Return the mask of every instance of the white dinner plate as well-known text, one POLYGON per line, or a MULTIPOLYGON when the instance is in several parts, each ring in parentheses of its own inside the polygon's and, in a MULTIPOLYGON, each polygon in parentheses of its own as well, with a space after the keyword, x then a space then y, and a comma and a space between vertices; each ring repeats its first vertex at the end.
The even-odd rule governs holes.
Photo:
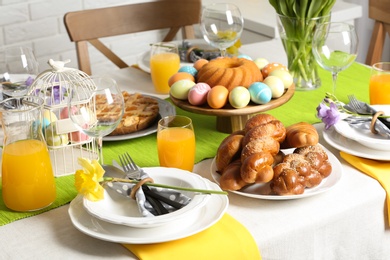
POLYGON ((154 123, 150 126, 142 130, 133 133, 122 135, 111 136, 107 136, 103 137, 103 141, 115 141, 126 140, 140 137, 152 134, 153 133, 157 132, 157 128, 159 119, 168 116, 177 114, 175 108, 171 103, 167 101, 153 96, 145 95, 146 96, 151 97, 157 100, 159 107, 159 115, 156 119, 154 123))
MULTIPOLYGON (((268 183, 260 184, 255 184, 249 185, 238 191, 230 191, 233 193, 244 196, 258 199, 273 200, 284 200, 299 199, 316 195, 329 190, 337 184, 341 178, 343 170, 341 164, 337 158, 327 149, 323 147, 327 154, 330 162, 332 165, 332 172, 328 177, 323 179, 321 183, 317 186, 313 188, 306 188, 303 194, 295 195, 269 195, 271 190, 268 183)), ((221 175, 217 173, 215 158, 214 159, 211 166, 211 174, 213 179, 219 184, 219 182, 221 175)), ((294 149, 281 150, 286 154, 292 153, 294 149)))
MULTIPOLYGON (((350 126, 346 121, 341 120, 335 124, 334 127, 338 133, 352 140, 356 141, 364 146, 377 150, 390 151, 390 139, 378 134, 374 134, 368 129, 357 129, 350 126)), ((372 107, 378 111, 383 111, 386 115, 390 115, 390 105, 373 105, 372 107)))
MULTIPOLYGON (((82 203, 89 213, 95 217, 107 222, 141 228, 151 228, 184 218, 190 219, 194 217, 193 213, 206 204, 210 197, 208 194, 198 194, 188 191, 181 191, 182 194, 188 196, 191 200, 189 204, 180 209, 167 214, 153 217, 143 217, 139 211, 138 206, 136 201, 127 197, 108 187, 104 190, 104 199, 99 201, 91 201, 85 198, 82 203)), ((145 167, 144 170, 156 183, 189 188, 208 189, 208 184, 205 179, 198 175, 181 169, 161 167, 145 167)))
POLYGON ((323 131, 323 135, 324 139, 328 144, 337 149, 352 155, 364 158, 385 161, 390 161, 390 151, 387 151, 372 149, 361 144, 342 135, 332 128, 323 131))
MULTIPOLYGON (((142 229, 109 223, 96 218, 89 214, 83 207, 83 199, 79 194, 70 204, 68 212, 73 225, 80 231, 92 237, 107 241, 119 243, 144 244, 158 243, 171 241, 187 237, 203 231, 219 221, 228 208, 228 196, 224 195, 219 195, 213 194, 205 205, 196 212, 194 212, 195 217, 190 221, 184 218, 158 227, 147 229, 142 229)), ((207 180, 209 189, 220 190, 219 186, 207 180)))
MULTIPOLYGON (((150 51, 146 51, 137 56, 137 65, 144 71, 148 73, 150 73, 150 51)), ((199 48, 208 49, 213 49, 202 39, 193 39, 189 40, 185 41, 188 42, 193 46, 198 46, 199 48)), ((190 65, 192 65, 192 63, 186 62, 181 61, 181 66, 190 65)), ((182 41, 172 41, 175 43, 179 46, 181 46, 182 45, 182 41)))

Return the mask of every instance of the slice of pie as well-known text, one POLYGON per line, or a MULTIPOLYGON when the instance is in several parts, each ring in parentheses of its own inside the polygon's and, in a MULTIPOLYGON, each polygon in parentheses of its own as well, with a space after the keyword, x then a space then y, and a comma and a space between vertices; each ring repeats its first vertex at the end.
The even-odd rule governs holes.
POLYGON ((155 121, 159 114, 159 110, 158 101, 154 98, 137 93, 131 94, 127 92, 123 91, 122 94, 123 94, 125 106, 123 118, 115 130, 109 136, 128 134, 139 131, 148 127, 155 121))

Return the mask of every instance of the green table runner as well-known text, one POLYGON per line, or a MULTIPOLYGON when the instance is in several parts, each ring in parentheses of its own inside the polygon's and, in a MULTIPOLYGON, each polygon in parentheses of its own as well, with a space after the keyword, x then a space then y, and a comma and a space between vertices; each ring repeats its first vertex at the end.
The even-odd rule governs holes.
MULTIPOLYGON (((296 91, 292 99, 287 103, 280 107, 267 112, 273 115, 281 121, 285 126, 302 121, 313 123, 319 122, 315 115, 316 113, 316 108, 325 96, 325 92, 332 92, 333 87, 331 73, 320 68, 320 75, 322 82, 322 87, 316 90, 304 92, 296 91)), ((159 166, 158 160, 156 142, 156 134, 152 134, 147 136, 123 141, 109 142, 104 142, 103 148, 104 160, 108 164, 118 159, 118 155, 127 152, 131 155, 136 163, 142 167, 159 166)), ((208 158, 213 158, 220 143, 227 135, 216 131, 216 117, 191 113, 178 108, 176 108, 177 114, 186 115, 193 119, 196 138, 196 163, 208 158)), ((370 68, 355 62, 351 67, 344 71, 340 72, 337 87, 336 94, 339 100, 347 102, 347 95, 352 93, 356 95, 359 100, 368 101, 368 84, 370 72, 370 68)), ((0 201, 0 226, 22 218, 29 217, 60 206, 70 202, 75 197, 77 193, 73 185, 74 181, 73 175, 56 178, 57 190, 57 200, 49 207, 40 211, 28 213, 19 213, 9 211, 5 206, 2 199, 0 201)))

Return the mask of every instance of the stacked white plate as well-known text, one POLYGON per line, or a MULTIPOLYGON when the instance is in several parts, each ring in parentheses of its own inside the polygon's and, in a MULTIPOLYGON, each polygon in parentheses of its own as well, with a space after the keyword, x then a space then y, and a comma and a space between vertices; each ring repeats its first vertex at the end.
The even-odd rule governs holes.
MULTIPOLYGON (((229 203, 228 199, 226 195, 212 195, 202 194, 186 191, 180 191, 191 198, 190 203, 182 208, 170 213, 153 217, 144 217, 139 213, 136 201, 121 195, 109 188, 106 188, 103 200, 95 202, 90 201, 79 195, 71 203, 68 211, 73 224, 77 229, 86 234, 96 238, 108 241, 121 243, 144 244, 165 242, 182 238, 195 234, 204 230, 216 223, 225 213, 229 203)), ((220 190, 219 186, 196 174, 175 168, 153 167, 144 169, 154 181, 156 183, 189 188, 220 190)))
MULTIPOLYGON (((324 137, 325 141, 338 150, 357 156, 364 158, 390 161, 390 138, 388 138, 378 134, 374 134, 368 129, 360 129, 352 127, 345 121, 342 120, 334 125, 334 129, 324 130, 324 137)), ((376 105, 372 107, 379 111, 383 111, 386 115, 390 115, 390 106, 386 105, 376 105)))

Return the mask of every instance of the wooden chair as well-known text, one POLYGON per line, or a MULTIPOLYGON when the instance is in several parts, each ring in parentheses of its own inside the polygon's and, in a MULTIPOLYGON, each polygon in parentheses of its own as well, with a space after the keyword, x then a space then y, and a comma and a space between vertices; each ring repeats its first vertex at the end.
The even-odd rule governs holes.
POLYGON ((374 29, 366 58, 366 64, 371 65, 382 60, 382 55, 386 34, 387 33, 390 37, 390 0, 369 0, 369 18, 374 19, 375 21, 374 29))
POLYGON ((162 41, 172 41, 180 29, 182 29, 184 39, 193 39, 195 36, 193 25, 199 23, 201 10, 201 0, 159 0, 161 1, 102 8, 78 11, 66 13, 64 17, 64 23, 71 41, 75 42, 79 69, 90 75, 91 75, 91 68, 90 59, 88 51, 88 42, 96 48, 121 69, 129 66, 104 44, 98 39, 101 38, 154 30, 170 28, 170 30, 162 41))

